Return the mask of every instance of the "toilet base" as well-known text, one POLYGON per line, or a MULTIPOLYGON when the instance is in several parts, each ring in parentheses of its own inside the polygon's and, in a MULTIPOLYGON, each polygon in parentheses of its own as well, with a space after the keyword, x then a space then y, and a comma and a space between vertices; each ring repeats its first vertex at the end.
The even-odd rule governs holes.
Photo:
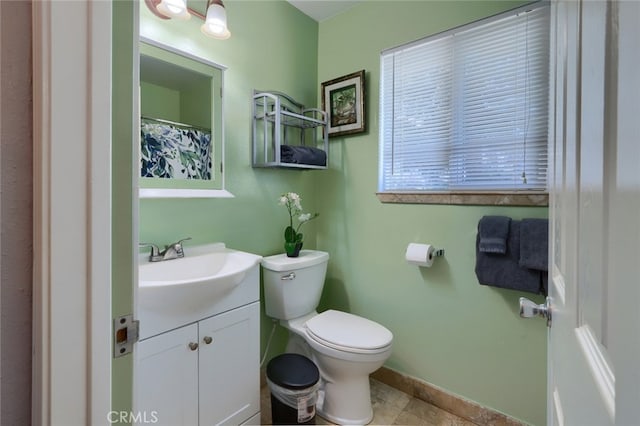
POLYGON ((321 405, 316 406, 317 414, 333 423, 343 425, 365 425, 371 422, 373 418, 373 413, 370 396, 369 375, 359 378, 352 378, 342 381, 338 384, 330 382, 325 382, 321 390, 324 391, 324 400, 321 405))

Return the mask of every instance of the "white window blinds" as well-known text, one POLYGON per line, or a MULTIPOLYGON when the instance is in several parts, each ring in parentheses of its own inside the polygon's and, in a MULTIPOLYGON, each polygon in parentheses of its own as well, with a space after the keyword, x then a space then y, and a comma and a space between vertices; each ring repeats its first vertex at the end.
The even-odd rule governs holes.
POLYGON ((382 53, 381 58, 379 191, 383 191, 546 190, 549 59, 549 6, 539 6, 531 11, 531 7, 472 24, 382 53))

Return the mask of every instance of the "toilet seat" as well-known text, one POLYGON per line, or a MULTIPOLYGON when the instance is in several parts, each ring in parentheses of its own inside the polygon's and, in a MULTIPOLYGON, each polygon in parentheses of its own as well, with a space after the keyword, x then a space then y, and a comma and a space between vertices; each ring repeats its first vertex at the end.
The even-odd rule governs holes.
POLYGON ((375 354, 387 351, 392 342, 393 335, 387 328, 373 321, 348 313, 332 310, 328 310, 311 318, 305 323, 306 335, 319 344, 336 350, 358 354, 375 354))

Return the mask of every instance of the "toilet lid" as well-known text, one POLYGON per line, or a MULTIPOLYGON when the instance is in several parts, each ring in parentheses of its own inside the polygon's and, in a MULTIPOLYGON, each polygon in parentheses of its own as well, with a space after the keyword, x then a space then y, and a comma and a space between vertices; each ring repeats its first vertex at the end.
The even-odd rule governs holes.
POLYGON ((285 254, 281 254, 265 257, 261 261, 262 266, 266 269, 277 272, 297 270, 313 266, 327 262, 329 258, 329 254, 325 252, 313 250, 301 250, 298 257, 289 257, 285 254))
POLYGON ((391 344, 393 337, 392 333, 385 327, 373 321, 351 314, 339 311, 332 310, 328 310, 312 318, 306 322, 307 331, 318 340, 324 341, 328 343, 332 346, 346 348, 346 349, 373 350, 384 348, 391 344))

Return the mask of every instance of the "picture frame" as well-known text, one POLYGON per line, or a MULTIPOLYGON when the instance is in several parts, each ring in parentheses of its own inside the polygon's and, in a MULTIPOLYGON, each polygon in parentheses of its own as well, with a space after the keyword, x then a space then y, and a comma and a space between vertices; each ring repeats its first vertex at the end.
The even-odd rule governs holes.
POLYGON ((361 70, 356 72, 334 79, 321 83, 322 109, 327 112, 328 126, 328 136, 332 137, 360 133, 366 131, 365 114, 365 70, 361 70))

